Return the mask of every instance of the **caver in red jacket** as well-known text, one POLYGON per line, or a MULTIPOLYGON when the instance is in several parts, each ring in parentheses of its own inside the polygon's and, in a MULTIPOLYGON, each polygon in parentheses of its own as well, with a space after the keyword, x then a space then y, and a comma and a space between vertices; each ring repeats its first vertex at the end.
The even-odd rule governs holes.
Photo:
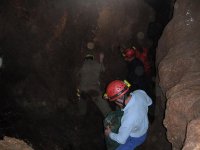
POLYGON ((149 50, 146 48, 139 48, 141 49, 137 48, 133 47, 134 48, 129 48, 123 51, 123 57, 124 55, 125 59, 129 59, 133 57, 135 57, 142 61, 143 65, 144 63, 144 69, 147 76, 148 74, 148 77, 151 73, 151 66, 148 58, 148 54, 149 50))

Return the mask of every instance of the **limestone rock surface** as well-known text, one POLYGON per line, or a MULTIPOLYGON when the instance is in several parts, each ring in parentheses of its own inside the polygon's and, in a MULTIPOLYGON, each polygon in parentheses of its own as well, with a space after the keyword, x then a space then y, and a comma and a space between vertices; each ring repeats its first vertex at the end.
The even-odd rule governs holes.
MULTIPOLYGON (((174 150, 178 150, 182 148, 185 139, 187 139, 187 143, 192 142, 193 138, 187 137, 192 131, 194 126, 190 125, 187 127, 191 121, 200 117, 200 62, 200 32, 199 28, 200 24, 200 1, 196 0, 192 1, 188 0, 177 0, 174 6, 174 14, 172 19, 166 27, 160 40, 158 45, 157 52, 157 62, 159 73, 159 77, 160 79, 159 84, 161 87, 163 92, 167 99, 166 109, 165 114, 164 124, 167 129, 167 133, 168 139, 172 144, 174 150), (185 134, 187 130, 188 134, 185 134)), ((197 129, 196 132, 200 132, 197 129)), ((196 133, 197 135, 200 133, 196 133)))
POLYGON ((0 149, 3 150, 33 150, 33 148, 32 148, 25 143, 25 142, 18 139, 13 138, 9 137, 4 137, 4 139, 0 141, 0 149))

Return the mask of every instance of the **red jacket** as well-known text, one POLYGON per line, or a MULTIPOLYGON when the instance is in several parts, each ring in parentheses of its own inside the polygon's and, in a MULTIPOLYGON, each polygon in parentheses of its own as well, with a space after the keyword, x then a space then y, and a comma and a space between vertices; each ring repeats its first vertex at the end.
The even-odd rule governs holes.
POLYGON ((140 59, 143 63, 144 65, 144 69, 146 74, 149 75, 151 74, 151 66, 148 58, 148 54, 149 50, 147 48, 143 48, 143 52, 140 52, 137 48, 136 51, 136 58, 140 59))

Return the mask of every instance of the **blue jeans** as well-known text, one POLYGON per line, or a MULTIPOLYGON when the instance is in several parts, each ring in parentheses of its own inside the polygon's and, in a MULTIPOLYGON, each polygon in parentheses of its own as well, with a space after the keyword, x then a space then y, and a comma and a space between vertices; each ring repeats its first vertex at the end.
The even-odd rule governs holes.
POLYGON ((142 136, 137 138, 135 137, 130 137, 129 135, 128 139, 127 139, 125 144, 121 144, 116 150, 134 150, 135 148, 143 143, 144 143, 145 140, 147 136, 147 133, 146 133, 142 136))

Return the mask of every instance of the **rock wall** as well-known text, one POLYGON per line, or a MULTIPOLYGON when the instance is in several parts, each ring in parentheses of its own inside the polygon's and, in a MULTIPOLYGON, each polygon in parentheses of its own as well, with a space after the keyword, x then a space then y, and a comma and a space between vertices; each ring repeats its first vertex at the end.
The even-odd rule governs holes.
POLYGON ((154 21, 155 17, 155 14, 153 9, 143 0, 138 0, 134 1, 126 0, 120 1, 122 0, 109 0, 103 4, 102 7, 99 12, 99 16, 97 20, 97 28, 95 36, 93 40, 98 44, 101 46, 108 47, 111 45, 113 49, 114 48, 120 44, 120 46, 134 46, 129 44, 133 44, 136 46, 149 46, 147 34, 148 25, 149 23, 154 21))
POLYGON ((4 139, 2 140, 0 140, 0 149, 3 150, 34 150, 29 146, 23 141, 18 139, 17 139, 9 137, 4 137, 4 139))
POLYGON ((127 46, 131 41, 131 44, 138 45, 145 42, 148 39, 146 34, 149 22, 153 20, 154 16, 154 10, 144 2, 140 0, 136 1, 124 0, 125 1, 116 0, 76 1, 56 0, 48 1, 32 0, 28 1, 24 0, 13 0, 9 1, 3 0, 0 3, 1 12, 0 10, 0 54, 3 53, 5 61, 3 73, 5 84, 9 85, 10 92, 16 97, 15 101, 25 108, 37 110, 40 114, 44 109, 44 113, 53 111, 61 107, 65 107, 77 99, 76 94, 77 79, 75 78, 76 72, 80 67, 84 60, 84 56, 92 51, 95 54, 102 50, 105 54, 105 66, 108 70, 105 75, 106 81, 102 79, 104 83, 112 79, 121 77, 121 73, 126 69, 122 63, 121 56, 118 46, 123 44, 127 46), (94 50, 88 50, 86 46, 89 42, 94 42, 95 46, 94 50), (119 67, 113 67, 117 63, 119 67))
POLYGON ((193 122, 197 122, 200 117, 200 58, 200 29, 199 31, 200 24, 200 0, 177 0, 174 6, 174 13, 172 19, 166 27, 160 40, 158 44, 156 62, 159 70, 158 74, 160 79, 159 84, 161 87, 163 92, 167 99, 164 123, 164 125, 167 129, 167 135, 168 139, 172 144, 173 150, 179 150, 185 145, 183 149, 185 150, 194 149, 199 149, 199 145, 200 141, 199 138, 191 138, 191 135, 194 135, 195 137, 199 137, 200 131, 195 127, 200 125, 193 122))
MULTIPOLYGON (((5 110, 5 105, 9 108, 5 111, 6 120, 12 128, 7 129, 23 139, 29 139, 35 149, 48 150, 53 149, 72 149, 77 150, 84 149, 104 149, 104 136, 102 136, 102 117, 95 105, 88 98, 87 107, 82 106, 88 110, 79 109, 87 114, 84 116, 77 115, 79 102, 76 92, 79 78, 76 78, 77 71, 81 68, 85 55, 89 53, 96 55, 102 50, 105 54, 105 71, 100 80, 100 87, 103 92, 106 84, 111 80, 124 77, 126 68, 118 46, 123 45, 127 46, 130 42, 135 45, 146 43, 148 22, 153 21, 154 15, 152 8, 140 0, 135 1, 129 0, 53 0, 49 1, 33 0, 0 0, 0 57, 3 53, 4 63, 4 67, 0 71, 0 94, 1 104, 0 110, 5 110), (7 114, 12 114, 15 117, 11 123, 7 114), (91 45, 87 43, 94 43, 94 50, 91 45), (14 107, 12 112, 10 113, 10 107, 14 107), (91 120, 95 122, 95 126, 91 124, 91 120)), ((100 107, 100 93, 94 102, 100 107)), ((0 119, 0 128, 2 123, 0 119)))

